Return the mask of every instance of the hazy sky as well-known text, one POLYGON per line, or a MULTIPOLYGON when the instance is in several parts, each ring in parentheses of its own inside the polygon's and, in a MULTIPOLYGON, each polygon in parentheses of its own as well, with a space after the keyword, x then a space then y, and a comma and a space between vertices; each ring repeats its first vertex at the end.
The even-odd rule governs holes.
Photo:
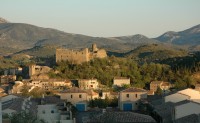
POLYGON ((127 35, 141 34, 145 35, 149 37, 156 37, 167 31, 180 31, 196 25, 200 23, 200 0, 0 0, 0 17, 4 18, 11 22, 27 23, 43 27, 53 28, 67 32, 71 33, 75 33, 93 36, 102 37, 122 36, 127 35))

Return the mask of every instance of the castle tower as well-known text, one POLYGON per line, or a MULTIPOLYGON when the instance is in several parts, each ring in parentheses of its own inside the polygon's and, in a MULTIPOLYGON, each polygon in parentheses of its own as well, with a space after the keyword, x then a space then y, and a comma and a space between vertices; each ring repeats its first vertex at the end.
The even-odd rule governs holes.
POLYGON ((96 44, 92 44, 92 52, 94 52, 98 51, 97 45, 96 44))
POLYGON ((29 77, 35 74, 35 69, 36 65, 34 64, 30 65, 29 66, 29 77))

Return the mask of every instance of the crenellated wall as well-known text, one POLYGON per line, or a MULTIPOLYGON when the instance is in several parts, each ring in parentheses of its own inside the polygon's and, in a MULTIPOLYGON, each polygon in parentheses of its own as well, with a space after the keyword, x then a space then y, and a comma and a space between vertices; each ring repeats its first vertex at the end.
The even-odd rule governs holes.
POLYGON ((92 46, 92 51, 90 52, 88 48, 86 48, 80 51, 76 51, 67 49, 56 49, 56 62, 63 61, 68 61, 72 63, 73 64, 80 64, 84 62, 87 62, 94 58, 103 58, 107 57, 107 54, 105 50, 104 49, 100 49, 100 51, 94 43, 92 46))

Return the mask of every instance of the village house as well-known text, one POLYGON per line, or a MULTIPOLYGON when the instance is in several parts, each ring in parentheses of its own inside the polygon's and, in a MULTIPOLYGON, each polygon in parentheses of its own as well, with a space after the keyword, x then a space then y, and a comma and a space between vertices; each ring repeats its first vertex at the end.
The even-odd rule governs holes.
POLYGON ((118 103, 120 110, 127 111, 137 110, 141 99, 146 99, 147 97, 147 91, 143 89, 139 88, 137 88, 131 87, 133 88, 129 88, 124 90, 119 93, 119 99, 118 97, 119 102, 118 103))
POLYGON ((74 123, 75 121, 72 116, 71 107, 65 104, 67 103, 65 102, 58 97, 54 96, 44 96, 43 98, 37 99, 31 99, 36 102, 37 102, 37 115, 38 119, 43 119, 45 122, 50 123, 58 123, 56 122, 63 123, 74 123))
POLYGON ((32 79, 39 79, 36 77, 40 77, 40 79, 46 79, 46 78, 48 79, 50 79, 46 77, 48 76, 46 76, 46 72, 47 73, 52 69, 50 67, 46 66, 41 66, 33 64, 29 66, 29 77, 32 79), (43 76, 44 78, 42 78, 43 76))
POLYGON ((96 80, 98 79, 80 79, 79 78, 78 83, 79 88, 84 89, 98 89, 99 85, 98 81, 96 80))
POLYGON ((198 119, 199 118, 195 116, 200 114, 199 110, 200 106, 200 95, 199 91, 192 89, 188 88, 166 96, 165 97, 154 102, 155 103, 151 102, 151 104, 154 108, 154 116, 160 123, 164 123, 175 122, 180 121, 180 122, 187 117, 194 116, 198 119), (193 115, 194 114, 196 115, 193 115))
POLYGON ((124 77, 114 77, 113 81, 113 85, 114 87, 117 86, 121 87, 123 85, 130 85, 130 78, 124 77))
POLYGON ((152 81, 150 84, 150 90, 154 92, 156 92, 159 86, 160 89, 165 91, 170 89, 171 85, 169 82, 159 81, 152 81))
POLYGON ((188 88, 189 89, 185 89, 177 92, 173 94, 168 95, 164 97, 165 102, 175 102, 173 103, 179 102, 185 100, 196 100, 200 99, 200 92, 196 90, 188 88))
POLYGON ((0 78, 0 83, 3 84, 7 84, 11 82, 14 82, 16 79, 16 75, 1 75, 0 78))
POLYGON ((47 80, 31 80, 29 83, 29 85, 36 87, 39 87, 45 90, 49 90, 56 89, 61 90, 63 89, 72 87, 72 84, 70 80, 58 79, 49 79, 47 80))
POLYGON ((118 98, 119 94, 116 92, 106 91, 102 91, 100 95, 101 100, 102 99, 105 99, 106 97, 110 99, 118 98))
POLYGON ((22 73, 22 67, 16 67, 18 68, 13 68, 5 69, 4 71, 4 75, 21 75, 22 73))
POLYGON ((79 111, 86 111, 87 109, 87 92, 80 89, 76 87, 73 87, 69 89, 60 93, 60 98, 63 100, 65 100, 72 103, 77 109, 79 111))
POLYGON ((186 116, 194 114, 200 114, 200 100, 191 100, 193 101, 189 100, 183 100, 185 101, 181 101, 179 102, 174 104, 173 107, 174 105, 172 112, 172 120, 174 121, 186 116))

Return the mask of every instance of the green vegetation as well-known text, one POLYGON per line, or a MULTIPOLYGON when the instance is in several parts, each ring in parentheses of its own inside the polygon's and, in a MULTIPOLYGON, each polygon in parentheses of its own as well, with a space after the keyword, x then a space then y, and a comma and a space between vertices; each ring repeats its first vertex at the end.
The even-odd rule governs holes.
POLYGON ((192 78, 191 77, 192 72, 191 72, 187 69, 182 68, 174 70, 168 65, 156 63, 145 63, 141 65, 129 58, 124 58, 108 57, 110 58, 102 59, 95 59, 87 63, 84 63, 80 65, 73 65, 67 62, 61 62, 57 64, 58 65, 54 67, 54 70, 59 71, 56 75, 53 70, 49 74, 51 78, 59 78, 74 79, 78 79, 97 78, 101 83, 102 84, 111 87, 112 85, 113 78, 117 76, 128 77, 132 78, 131 79, 131 86, 144 88, 149 86, 147 86, 151 81, 155 80, 159 80, 168 81, 175 84, 175 87, 180 88, 184 88, 189 87, 194 84, 195 84, 192 78))
POLYGON ((97 98, 93 99, 89 101, 89 106, 92 107, 106 108, 107 107, 117 107, 118 105, 118 99, 116 97, 113 99, 109 99, 106 95, 106 98, 105 99, 97 98))

